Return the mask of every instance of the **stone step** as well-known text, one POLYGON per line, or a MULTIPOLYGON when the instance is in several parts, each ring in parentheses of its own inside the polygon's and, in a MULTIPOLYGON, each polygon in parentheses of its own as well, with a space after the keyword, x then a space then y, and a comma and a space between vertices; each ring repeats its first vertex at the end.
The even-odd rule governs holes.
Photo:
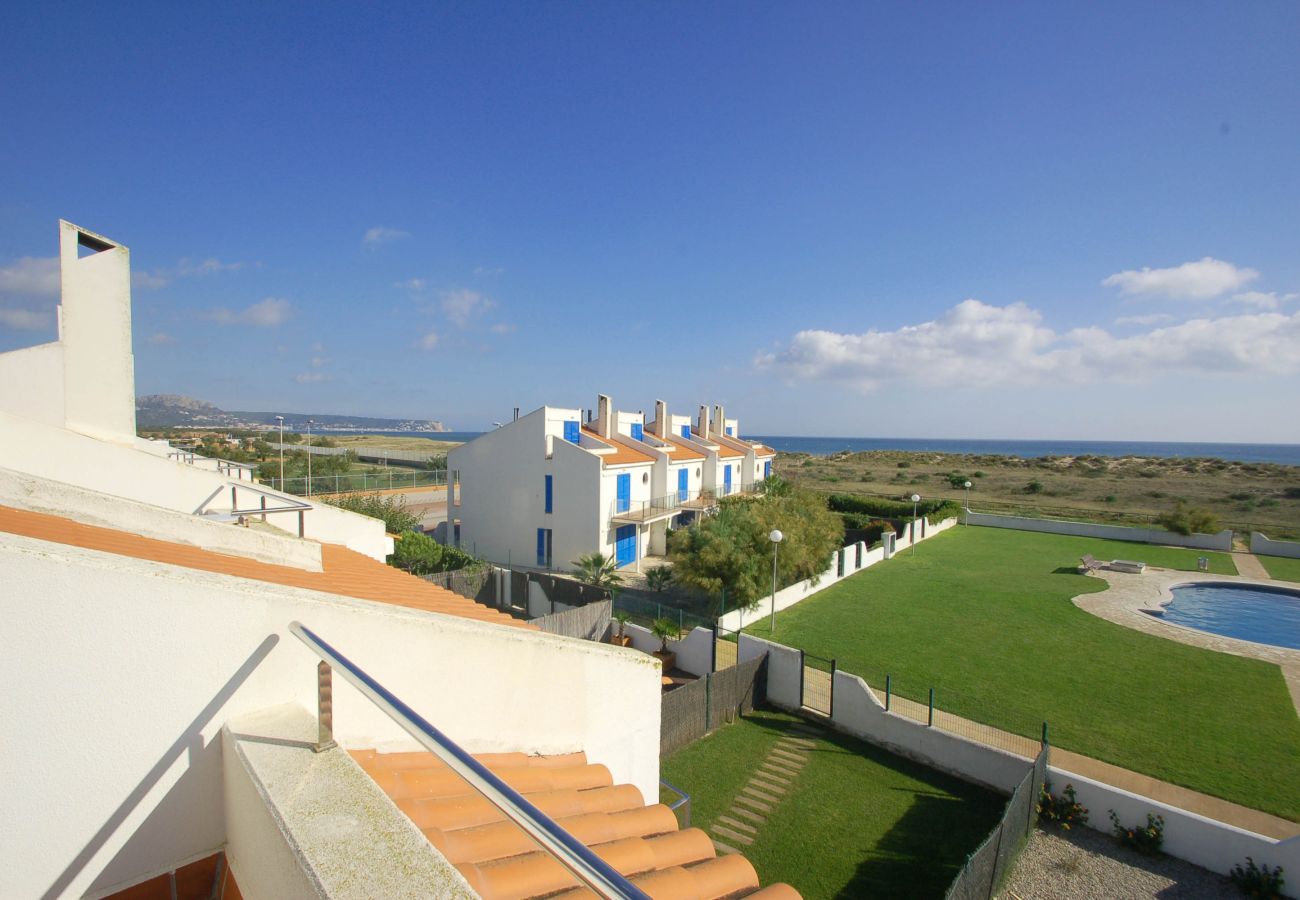
POLYGON ((780 803, 782 798, 778 795, 774 795, 768 792, 749 786, 742 788, 742 793, 759 800, 774 805, 780 803))
POLYGON ((715 838, 711 838, 711 840, 716 852, 720 855, 732 855, 742 853, 738 849, 720 841, 715 838))
POLYGON ((757 812, 751 811, 741 806, 733 805, 729 812, 734 815, 754 822, 762 826, 766 821, 766 817, 757 812))
POLYGON ((763 780, 755 776, 747 783, 746 787, 755 789, 760 792, 765 792, 777 798, 783 797, 786 792, 786 787, 782 785, 769 781, 763 780))
POLYGON ((757 828, 750 824, 730 817, 725 815, 721 815, 716 819, 716 823, 743 833, 749 834, 752 836, 757 835, 757 828))
POLYGON ((774 747, 768 753, 767 760, 777 759, 793 763, 797 763, 801 765, 807 762, 807 756, 805 753, 782 749, 778 747, 774 747))
POLYGON ((752 807, 762 812, 769 812, 774 808, 772 804, 763 801, 742 793, 736 797, 734 802, 747 806, 752 807))
POLYGON ((739 844, 742 846, 747 846, 753 843, 752 839, 744 835, 726 828, 725 826, 714 825, 711 830, 716 834, 728 840, 739 844))
POLYGON ((788 770, 778 769, 770 766, 770 764, 763 764, 754 774, 776 783, 788 788, 792 782, 792 773, 788 770))
POLYGON ((785 736, 777 740, 777 746, 788 745, 806 750, 814 750, 818 746, 817 741, 805 738, 790 736, 785 736))

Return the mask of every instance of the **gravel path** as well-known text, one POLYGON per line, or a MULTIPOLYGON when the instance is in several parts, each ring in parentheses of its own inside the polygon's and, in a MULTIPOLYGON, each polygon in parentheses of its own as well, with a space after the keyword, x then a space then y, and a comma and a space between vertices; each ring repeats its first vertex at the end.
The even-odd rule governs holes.
POLYGON ((1215 900, 1241 897, 1240 892, 1228 879, 1184 861, 1167 856, 1148 858, 1122 846, 1114 839, 1085 826, 1068 831, 1036 829, 999 896, 1001 900, 1183 900, 1215 900))

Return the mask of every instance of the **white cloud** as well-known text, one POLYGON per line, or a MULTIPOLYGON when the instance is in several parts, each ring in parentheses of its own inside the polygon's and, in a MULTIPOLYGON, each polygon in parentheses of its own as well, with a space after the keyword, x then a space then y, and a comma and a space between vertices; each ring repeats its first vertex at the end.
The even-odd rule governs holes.
POLYGON ((58 296, 60 289, 59 259, 55 257, 43 258, 23 257, 8 266, 0 267, 0 292, 37 296, 58 296))
POLYGON ((243 262, 224 263, 215 258, 195 261, 189 258, 182 258, 174 266, 167 268, 156 268, 151 271, 137 270, 132 273, 132 286, 138 289, 159 289, 179 278, 206 276, 222 272, 232 272, 241 270, 251 265, 243 262))
POLYGON ((225 325, 248 325, 262 327, 276 326, 286 321, 291 316, 291 305, 288 300, 269 297, 242 310, 234 311, 221 307, 211 310, 206 316, 218 324, 225 325))
POLYGON ((37 311, 19 308, 0 308, 0 326, 16 330, 36 330, 48 326, 52 321, 52 314, 47 311, 37 311))
POLYGON ((326 366, 331 360, 327 358, 319 356, 315 356, 311 358, 310 363, 313 368, 320 368, 326 366))
POLYGON ((1174 320, 1174 316, 1162 313, 1157 314, 1152 314, 1120 317, 1115 320, 1115 325, 1137 325, 1148 326, 1174 320))
POLYGON ((295 382, 301 384, 318 383, 331 380, 331 376, 323 372, 318 371, 298 373, 294 377, 295 382))
POLYGON ((394 287, 403 288, 413 291, 421 291, 428 285, 424 278, 411 278, 404 281, 394 283, 394 287))
POLYGON ((1276 310, 1284 303, 1300 298, 1300 293, 1279 294, 1275 292, 1266 292, 1253 291, 1232 295, 1230 302, 1266 310, 1276 310))
POLYGON ((517 326, 511 323, 497 323, 490 326, 489 330, 491 333, 501 335, 513 333, 517 330, 517 326))
POLYGON ((495 307, 495 303, 492 299, 474 291, 464 289, 444 292, 441 297, 441 308, 446 317, 459 327, 465 327, 473 317, 477 316, 495 307))
POLYGON ((153 345, 159 345, 176 343, 176 338, 168 334, 161 332, 155 332, 145 338, 146 342, 153 345))
POLYGON ((1259 277, 1259 272, 1249 268, 1240 268, 1231 263, 1208 257, 1198 261, 1185 263, 1177 267, 1158 269, 1127 270, 1110 275, 1101 282, 1103 286, 1119 288, 1123 294, 1161 296, 1174 299, 1210 299, 1236 289, 1259 277))
POLYGON ((363 244, 373 247, 410 237, 410 233, 402 230, 376 226, 367 230, 362 239, 363 244))
POLYGON ((419 340, 419 346, 425 350, 431 350, 437 346, 440 338, 436 331, 429 331, 419 340))
POLYGON ((758 356, 756 365, 796 379, 840 381, 868 391, 884 384, 908 383, 943 388, 1115 381, 1138 382, 1169 374, 1290 374, 1300 371, 1300 312, 1291 316, 1269 313, 1203 318, 1120 338, 1100 328, 1082 328, 1059 334, 1043 325, 1041 314, 1021 303, 999 308, 968 299, 935 320, 889 332, 871 331, 855 335, 813 330, 797 332, 786 349, 758 356))
POLYGON ((505 268, 500 266, 494 267, 476 266, 473 270, 473 274, 477 276, 496 276, 504 273, 505 268))
POLYGON ((313 342, 311 346, 311 350, 315 353, 323 353, 325 350, 325 345, 321 342, 313 342))
POLYGON ((142 270, 132 272, 131 281, 133 288, 143 290, 159 289, 168 284, 170 279, 160 270, 155 270, 151 273, 142 270))

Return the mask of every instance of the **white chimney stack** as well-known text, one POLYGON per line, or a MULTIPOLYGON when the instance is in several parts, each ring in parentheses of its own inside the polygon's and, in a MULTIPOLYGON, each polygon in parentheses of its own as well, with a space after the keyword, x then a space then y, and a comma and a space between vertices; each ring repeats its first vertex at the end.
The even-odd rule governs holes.
POLYGON ((671 430, 668 420, 668 412, 665 402, 661 400, 655 400, 655 433, 659 438, 663 439, 667 437, 671 430))
POLYGON ((612 425, 612 406, 610 397, 602 394, 598 396, 597 419, 597 431, 600 436, 607 439, 611 437, 612 425))
POLYGON ((709 438, 709 413, 707 405, 701 405, 699 408, 697 424, 697 432, 700 438, 706 440, 709 438))

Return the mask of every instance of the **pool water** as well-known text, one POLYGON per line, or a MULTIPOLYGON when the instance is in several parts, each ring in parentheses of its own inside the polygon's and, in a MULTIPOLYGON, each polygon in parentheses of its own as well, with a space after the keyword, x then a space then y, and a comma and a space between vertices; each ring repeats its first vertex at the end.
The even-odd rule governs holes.
POLYGON ((1172 588, 1173 600, 1165 607, 1162 617, 1169 622, 1224 636, 1287 648, 1300 649, 1300 593, 1280 588, 1232 585, 1219 583, 1203 583, 1172 588))

